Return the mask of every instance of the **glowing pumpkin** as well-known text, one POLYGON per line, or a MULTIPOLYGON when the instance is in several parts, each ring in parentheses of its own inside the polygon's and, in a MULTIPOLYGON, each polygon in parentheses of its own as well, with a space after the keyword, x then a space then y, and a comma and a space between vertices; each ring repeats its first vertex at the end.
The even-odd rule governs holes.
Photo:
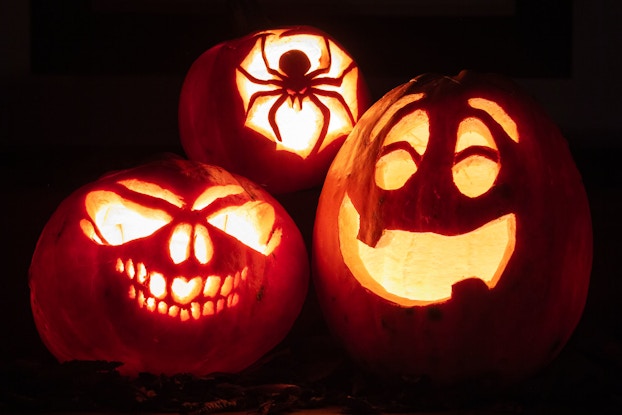
POLYGON ((148 164, 108 175, 79 189, 62 202, 45 227, 36 246, 30 269, 31 304, 37 329, 49 350, 60 360, 102 360, 123 362, 122 372, 132 375, 141 372, 174 374, 185 372, 201 375, 213 372, 235 372, 245 368, 282 340, 291 327, 303 305, 308 283, 308 261, 305 247, 297 227, 281 206, 264 190, 244 178, 233 175, 220 168, 180 159, 171 159, 148 164))
POLYGON ((317 209, 313 246, 314 282, 328 323, 353 357, 375 372, 424 376, 440 384, 483 379, 492 384, 519 379, 541 368, 560 351, 578 323, 586 300, 592 254, 591 219, 583 184, 562 135, 540 108, 513 83, 495 75, 464 72, 455 77, 424 75, 392 90, 366 112, 340 150, 327 175, 317 209))
POLYGON ((356 63, 336 41, 318 29, 303 26, 257 32, 242 38, 222 43, 207 50, 193 64, 187 74, 181 91, 179 107, 179 126, 182 145, 189 158, 222 166, 232 172, 240 174, 264 186, 273 193, 281 193, 313 187, 321 184, 331 161, 348 134, 369 103, 368 93, 356 63))

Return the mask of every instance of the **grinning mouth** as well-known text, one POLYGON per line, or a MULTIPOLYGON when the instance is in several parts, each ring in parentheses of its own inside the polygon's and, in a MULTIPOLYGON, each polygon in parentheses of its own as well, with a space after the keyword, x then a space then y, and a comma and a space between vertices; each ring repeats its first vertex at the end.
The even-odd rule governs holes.
POLYGON ((453 285, 468 278, 477 278, 484 282, 490 289, 494 288, 502 275, 515 247, 516 229, 516 216, 511 213, 492 220, 482 226, 467 233, 450 236, 427 232, 412 232, 401 230, 385 230, 375 247, 371 247, 357 239, 360 225, 360 217, 347 193, 340 207, 339 218, 339 228, 340 246, 344 261, 355 277, 362 285, 383 298, 405 306, 424 305, 446 301, 451 298, 453 285))
POLYGON ((179 276, 168 278, 159 272, 151 270, 142 262, 135 262, 131 259, 124 260, 118 258, 115 267, 116 271, 128 277, 131 283, 128 293, 129 298, 136 300, 140 308, 185 321, 215 315, 227 308, 234 307, 239 301, 239 295, 236 291, 241 281, 245 281, 248 273, 248 267, 224 277, 215 275, 197 276, 190 278, 179 276))

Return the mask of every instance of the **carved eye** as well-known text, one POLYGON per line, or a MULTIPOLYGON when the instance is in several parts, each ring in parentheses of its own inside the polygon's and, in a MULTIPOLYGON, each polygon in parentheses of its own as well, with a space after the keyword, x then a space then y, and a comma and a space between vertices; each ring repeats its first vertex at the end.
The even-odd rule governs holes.
POLYGON ((213 214, 207 219, 209 223, 237 239, 244 244, 253 249, 267 256, 279 244, 281 236, 281 229, 274 230, 275 218, 275 212, 273 207, 265 202, 254 201, 238 206, 233 206, 222 209, 213 214))
POLYGON ((401 188, 417 170, 419 160, 425 152, 429 139, 429 119, 425 110, 417 109, 394 125, 388 133, 383 144, 384 154, 376 161, 375 174, 375 183, 384 190, 395 190, 401 188))
POLYGON ((477 118, 470 117, 462 121, 458 128, 454 162, 452 169, 454 183, 460 192, 471 198, 478 197, 492 188, 500 170, 500 164, 498 151, 490 130, 482 121, 477 118))
POLYGON ((100 245, 110 245, 115 246, 124 244, 131 241, 149 236, 171 222, 172 218, 168 212, 160 209, 148 207, 126 199, 112 191, 101 190, 90 192, 85 199, 85 207, 92 222, 85 219, 81 221, 81 226, 86 235, 100 245))

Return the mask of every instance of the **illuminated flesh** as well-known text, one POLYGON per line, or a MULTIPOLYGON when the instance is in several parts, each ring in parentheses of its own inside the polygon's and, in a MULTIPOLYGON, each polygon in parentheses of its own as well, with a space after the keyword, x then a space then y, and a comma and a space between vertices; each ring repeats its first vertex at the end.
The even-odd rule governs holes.
POLYGON ((493 220, 468 233, 452 236, 442 235, 430 232, 411 232, 399 230, 385 230, 375 247, 370 247, 357 239, 360 222, 360 217, 347 194, 339 211, 340 246, 345 263, 360 283, 381 297, 405 306, 420 305, 445 301, 451 297, 452 286, 456 283, 469 278, 479 278, 491 289, 495 286, 503 272, 514 250, 515 243, 516 221, 514 214, 508 214, 493 220))
POLYGON ((126 276, 131 282, 128 294, 131 299, 136 299, 139 307, 184 321, 217 314, 227 308, 236 306, 239 301, 239 295, 236 291, 241 283, 246 280, 248 273, 248 267, 224 277, 213 275, 196 276, 190 279, 180 276, 172 278, 163 275, 156 271, 152 271, 142 262, 135 263, 130 259, 124 261, 119 257, 115 268, 119 273, 126 276))
POLYGON ((358 70, 349 56, 333 42, 320 36, 307 34, 287 34, 283 29, 260 34, 254 46, 236 72, 236 83, 246 111, 245 125, 275 142, 278 149, 291 151, 305 158, 315 151, 320 151, 337 138, 349 133, 355 123, 358 112, 357 92, 358 70), (309 66, 303 74, 289 73, 283 67, 281 56, 292 51, 298 52, 309 66))
MULTIPOLYGON (((340 247, 346 264, 362 285, 384 298, 405 306, 420 305, 449 300, 453 285, 467 278, 480 278, 490 289, 496 285, 514 251, 516 234, 516 216, 511 212, 464 234, 445 235, 429 232, 412 232, 395 229, 385 230, 373 248, 356 239, 360 228, 360 216, 347 193, 340 207, 339 220, 340 247)), ((489 128, 478 117, 467 117, 460 122, 457 129, 452 171, 453 183, 458 191, 469 198, 476 198, 486 193, 493 187, 501 167, 497 146, 489 128)), ((393 125, 384 138, 380 156, 376 163, 374 179, 377 186, 386 191, 400 190, 418 170, 418 164, 424 156, 430 139, 429 118, 425 110, 416 109, 393 125), (403 146, 409 146, 420 157, 416 160, 403 146), (383 153, 384 148, 396 143, 401 144, 383 153)), ((516 124, 497 103, 481 98, 473 98, 467 101, 471 107, 486 111, 504 130, 515 143, 519 141, 516 124)), ((375 137, 383 126, 402 107, 423 98, 423 93, 404 96, 387 110, 372 132, 375 137)))
POLYGON ((226 308, 235 306, 239 300, 239 295, 236 291, 241 281, 245 280, 249 271, 247 266, 228 275, 212 275, 205 266, 209 264, 214 254, 214 248, 207 225, 217 228, 235 238, 243 244, 263 255, 269 255, 281 242, 282 228, 275 229, 275 209, 266 202, 255 200, 214 210, 208 210, 216 200, 244 192, 243 188, 237 185, 215 186, 208 188, 196 198, 190 207, 182 197, 153 183, 136 180, 118 182, 133 192, 162 200, 170 204, 169 209, 148 207, 108 190, 98 190, 88 193, 85 199, 86 210, 90 219, 83 219, 80 224, 84 233, 99 245, 120 246, 128 242, 149 237, 164 227, 170 227, 167 249, 171 263, 179 265, 192 259, 200 271, 195 275, 162 275, 157 266, 129 258, 118 258, 114 270, 128 277, 131 283, 128 293, 129 297, 137 300, 139 307, 183 320, 188 320, 216 314, 226 308), (205 211, 204 222, 192 223, 184 222, 174 223, 176 214, 188 209, 194 212, 205 211))

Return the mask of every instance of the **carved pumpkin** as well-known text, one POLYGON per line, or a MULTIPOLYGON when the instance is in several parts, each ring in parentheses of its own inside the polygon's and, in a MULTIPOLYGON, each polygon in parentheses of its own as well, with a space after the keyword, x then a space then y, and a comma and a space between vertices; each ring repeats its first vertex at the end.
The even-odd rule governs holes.
POLYGON ((187 74, 181 91, 179 109, 179 126, 182 145, 189 158, 222 166, 230 171, 247 177, 274 193, 281 193, 313 187, 321 184, 331 161, 348 134, 369 103, 368 93, 356 63, 336 41, 318 29, 303 26, 263 31, 217 45, 204 52, 193 64, 187 74))
POLYGON ((143 372, 171 374, 185 372, 201 375, 213 372, 234 372, 244 369, 283 339, 301 310, 308 286, 308 261, 305 247, 297 227, 282 207, 264 190, 246 179, 231 174, 220 168, 180 159, 169 159, 110 174, 79 189, 63 201, 44 228, 36 247, 30 269, 31 304, 37 329, 49 350, 60 360, 102 360, 124 362, 121 371, 128 374, 143 372))
POLYGON ((313 254, 315 286, 328 323, 355 359, 378 373, 418 375, 444 384, 479 379, 493 382, 517 380, 541 368, 560 351, 579 321, 586 299, 592 256, 591 220, 584 187, 562 135, 538 105, 509 80, 490 74, 462 72, 456 77, 423 75, 390 91, 364 114, 333 162, 320 195, 314 231, 313 254))

